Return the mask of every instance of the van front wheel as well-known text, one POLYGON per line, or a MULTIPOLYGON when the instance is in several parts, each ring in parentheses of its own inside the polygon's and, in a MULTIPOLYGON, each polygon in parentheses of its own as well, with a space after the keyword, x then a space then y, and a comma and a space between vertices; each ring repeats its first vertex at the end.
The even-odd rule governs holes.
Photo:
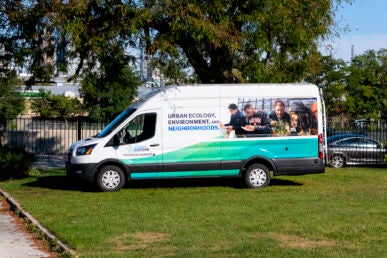
POLYGON ((255 188, 257 189, 266 187, 270 182, 271 178, 269 169, 265 166, 261 164, 254 164, 250 166, 249 166, 245 174, 245 182, 248 188, 255 188))
POLYGON ((118 191, 124 186, 125 182, 125 178, 124 174, 120 168, 116 166, 112 165, 108 165, 101 168, 97 176, 97 184, 100 190, 105 192, 109 192, 118 191))

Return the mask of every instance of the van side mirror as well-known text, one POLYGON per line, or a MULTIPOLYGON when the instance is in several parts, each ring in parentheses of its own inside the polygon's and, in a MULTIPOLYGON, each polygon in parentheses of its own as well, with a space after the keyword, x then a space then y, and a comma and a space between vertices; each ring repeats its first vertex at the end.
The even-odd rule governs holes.
POLYGON ((113 142, 114 146, 119 146, 120 144, 120 139, 119 134, 115 134, 113 137, 113 142))
POLYGON ((107 143, 105 146, 106 147, 119 146, 120 144, 120 139, 119 134, 115 134, 107 143))

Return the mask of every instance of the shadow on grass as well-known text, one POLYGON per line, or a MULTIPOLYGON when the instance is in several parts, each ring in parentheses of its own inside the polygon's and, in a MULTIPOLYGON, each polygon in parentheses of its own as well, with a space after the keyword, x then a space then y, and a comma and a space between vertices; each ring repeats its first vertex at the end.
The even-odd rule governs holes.
POLYGON ((55 190, 79 191, 88 192, 97 192, 98 190, 94 185, 83 181, 74 181, 74 179, 72 179, 66 176, 43 176, 36 178, 36 181, 35 181, 23 184, 23 186, 35 187, 44 188, 55 190))
MULTIPOLYGON (((245 187, 241 178, 203 178, 199 179, 163 179, 141 180, 129 181, 124 188, 132 189, 161 188, 179 188, 202 187, 211 187, 215 186, 228 187, 240 189, 245 187)), ((43 176, 37 178, 36 181, 23 184, 24 186, 44 188, 56 190, 78 191, 89 192, 98 192, 97 187, 93 184, 64 176, 43 176)), ((303 184, 289 180, 272 178, 270 186, 300 186, 303 184)))

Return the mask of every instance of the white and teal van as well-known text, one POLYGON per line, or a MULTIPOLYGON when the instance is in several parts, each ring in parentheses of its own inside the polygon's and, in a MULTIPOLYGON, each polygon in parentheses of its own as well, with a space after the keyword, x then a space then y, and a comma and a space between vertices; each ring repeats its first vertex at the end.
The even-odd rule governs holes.
POLYGON ((218 84, 212 85, 179 86, 159 88, 140 99, 121 114, 97 135, 74 143, 69 150, 66 168, 68 175, 96 183, 102 191, 119 191, 128 180, 150 179, 183 178, 230 177, 242 178, 249 188, 262 188, 270 184, 271 172, 275 175, 297 175, 315 173, 323 173, 325 169, 323 141, 324 123, 324 105, 317 86, 309 84, 218 84))

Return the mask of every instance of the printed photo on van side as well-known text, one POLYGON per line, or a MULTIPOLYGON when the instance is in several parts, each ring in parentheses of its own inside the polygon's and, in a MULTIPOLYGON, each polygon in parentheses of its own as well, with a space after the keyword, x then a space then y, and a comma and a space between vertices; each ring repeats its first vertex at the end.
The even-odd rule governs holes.
POLYGON ((229 120, 219 125, 222 133, 226 138, 245 137, 259 137, 282 136, 302 136, 317 135, 318 131, 318 117, 317 102, 316 98, 240 98, 235 101, 228 104, 227 108, 229 112, 229 120))

